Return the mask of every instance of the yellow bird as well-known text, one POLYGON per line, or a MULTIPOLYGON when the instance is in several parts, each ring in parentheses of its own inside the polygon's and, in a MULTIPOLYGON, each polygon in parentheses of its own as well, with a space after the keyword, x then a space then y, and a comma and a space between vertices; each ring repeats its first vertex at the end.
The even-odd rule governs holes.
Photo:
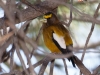
MULTIPOLYGON (((43 26, 43 36, 44 42, 48 49, 53 53, 61 53, 66 54, 71 53, 73 52, 69 49, 70 45, 72 48, 73 43, 69 33, 67 29, 63 26, 54 13, 50 12, 46 13, 44 16, 44 18, 47 19, 47 23, 43 26)), ((75 67, 74 59, 74 55, 68 58, 69 62, 71 60, 73 66, 75 67)))

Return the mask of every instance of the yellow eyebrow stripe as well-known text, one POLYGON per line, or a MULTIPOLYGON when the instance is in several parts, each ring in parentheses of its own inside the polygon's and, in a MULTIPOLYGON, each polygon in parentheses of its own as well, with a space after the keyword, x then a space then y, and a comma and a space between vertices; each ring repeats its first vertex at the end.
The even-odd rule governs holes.
POLYGON ((45 15, 43 16, 46 20, 47 19, 52 17, 52 14, 48 14, 50 15, 45 15))

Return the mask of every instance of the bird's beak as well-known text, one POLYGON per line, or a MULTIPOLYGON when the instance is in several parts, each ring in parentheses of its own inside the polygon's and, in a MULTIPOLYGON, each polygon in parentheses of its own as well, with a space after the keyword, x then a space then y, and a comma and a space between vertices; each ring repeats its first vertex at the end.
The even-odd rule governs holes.
POLYGON ((40 20, 41 22, 46 23, 47 21, 48 20, 44 18, 40 20))

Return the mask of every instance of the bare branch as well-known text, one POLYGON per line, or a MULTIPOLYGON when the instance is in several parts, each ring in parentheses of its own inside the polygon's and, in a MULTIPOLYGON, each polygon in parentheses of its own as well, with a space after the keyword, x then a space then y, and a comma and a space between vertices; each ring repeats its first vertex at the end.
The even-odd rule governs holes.
POLYGON ((50 69, 49 75, 53 75, 53 74, 54 62, 56 60, 52 60, 51 62, 50 69))
POLYGON ((0 38, 0 46, 5 43, 8 39, 12 37, 14 34, 13 32, 9 32, 9 33, 5 35, 0 38))
POLYGON ((100 75, 98 73, 100 70, 100 65, 94 70, 93 75, 98 75, 96 74, 100 75))
POLYGON ((14 40, 14 44, 16 48, 16 52, 21 62, 22 66, 25 71, 26 74, 29 75, 29 73, 26 69, 26 67, 23 59, 20 53, 20 49, 18 45, 18 40, 15 36, 14 40))
POLYGON ((76 56, 74 61, 77 66, 84 75, 91 75, 91 72, 85 67, 81 61, 82 60, 79 60, 76 56))
MULTIPOLYGON (((83 54, 82 55, 81 61, 83 61, 83 60, 87 47, 89 41, 91 36, 94 29, 95 23, 93 21, 91 28, 91 29, 86 41, 83 54)), ((94 15, 94 19, 95 18, 98 16, 98 12, 100 7, 100 3, 99 3, 94 15)))
POLYGON ((66 65, 66 61, 63 57, 63 61, 65 69, 66 75, 68 75, 67 64, 66 65))

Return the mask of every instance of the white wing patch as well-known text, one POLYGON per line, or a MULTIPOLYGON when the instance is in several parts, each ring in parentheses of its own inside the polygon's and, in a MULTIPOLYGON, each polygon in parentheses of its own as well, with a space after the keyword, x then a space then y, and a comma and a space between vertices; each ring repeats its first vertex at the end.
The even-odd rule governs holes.
POLYGON ((66 49, 66 46, 65 41, 63 36, 59 36, 55 33, 53 33, 53 37, 55 41, 56 40, 60 46, 61 48, 66 49))

